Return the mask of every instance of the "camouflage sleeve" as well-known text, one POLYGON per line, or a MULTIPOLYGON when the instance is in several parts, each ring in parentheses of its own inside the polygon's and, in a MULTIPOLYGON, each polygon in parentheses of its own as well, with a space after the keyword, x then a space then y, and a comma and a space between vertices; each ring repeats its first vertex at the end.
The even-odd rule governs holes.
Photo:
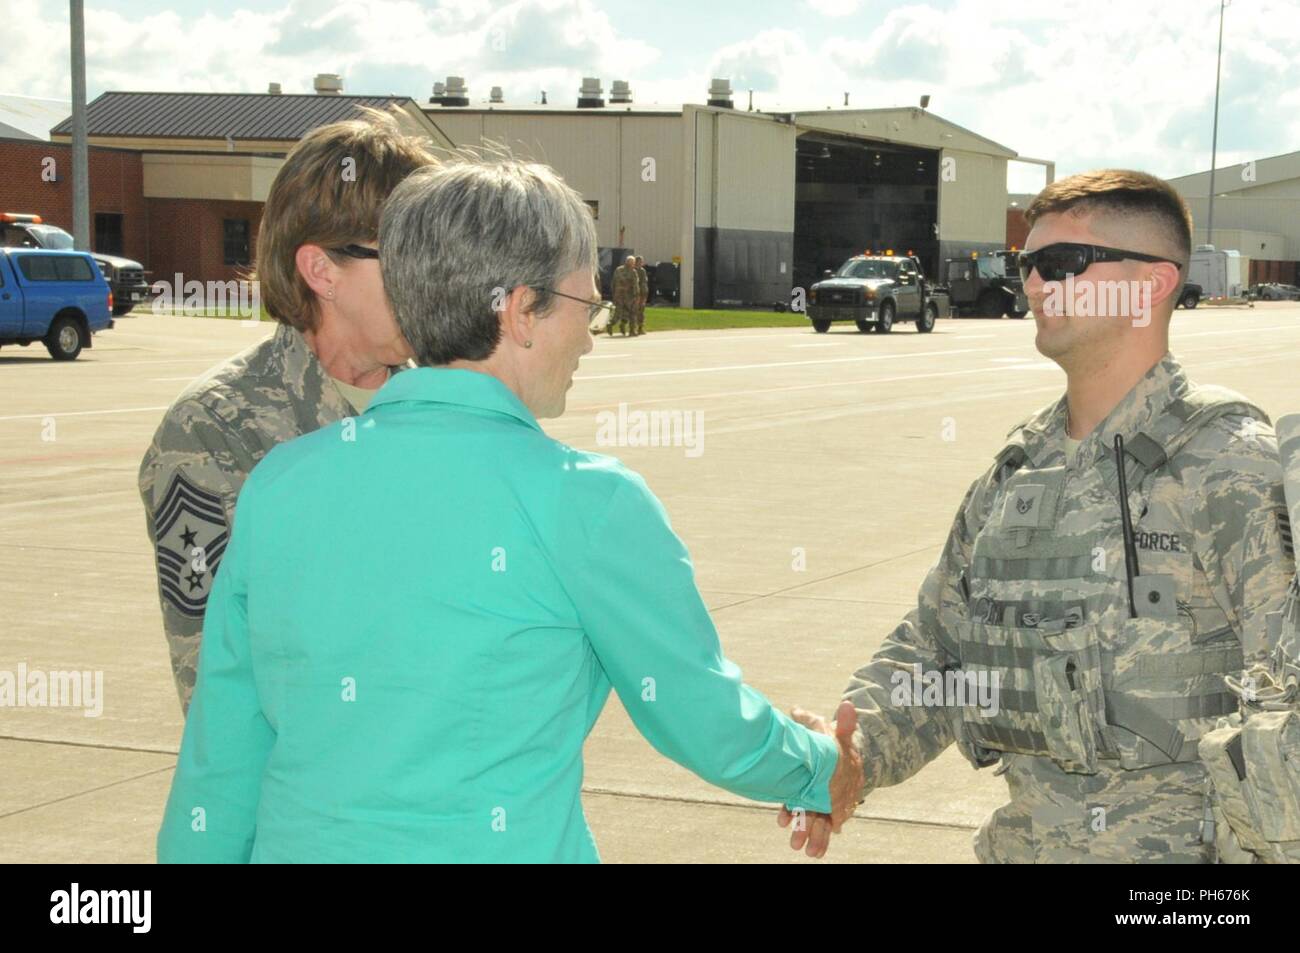
POLYGON ((917 607, 909 612, 866 665, 855 672, 842 697, 856 705, 859 729, 855 736, 862 754, 868 789, 898 784, 915 774, 956 740, 960 717, 956 708, 900 703, 899 684, 909 686, 918 665, 921 673, 937 672, 958 663, 952 654, 958 641, 952 622, 964 613, 965 597, 961 590, 962 574, 969 563, 974 536, 978 529, 977 504, 985 477, 971 486, 955 519, 938 562, 929 572, 919 590, 917 607))
POLYGON ((638 269, 637 274, 637 290, 639 295, 644 296, 648 293, 649 284, 648 279, 648 273, 643 269, 638 269))
POLYGON ((187 711, 194 686, 203 619, 209 593, 227 543, 236 500, 243 476, 235 462, 240 456, 226 427, 200 402, 182 399, 167 412, 140 466, 139 487, 146 517, 146 527, 155 555, 155 565, 165 633, 175 680, 183 711, 187 711))
POLYGON ((1276 437, 1272 428, 1261 422, 1229 415, 1212 424, 1216 439, 1201 477, 1198 510, 1193 520, 1196 531, 1197 549, 1216 602, 1229 620, 1242 645, 1246 665, 1263 660, 1272 652, 1266 619, 1268 614, 1282 608, 1295 566, 1276 437))

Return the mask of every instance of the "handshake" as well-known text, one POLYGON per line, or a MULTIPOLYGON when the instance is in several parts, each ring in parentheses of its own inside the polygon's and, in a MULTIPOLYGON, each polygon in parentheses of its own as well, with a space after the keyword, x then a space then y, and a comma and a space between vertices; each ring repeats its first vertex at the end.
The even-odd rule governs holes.
POLYGON ((833 731, 823 717, 797 708, 792 709, 791 716, 795 721, 814 731, 834 736, 839 746, 839 760, 829 783, 832 811, 828 814, 799 811, 792 812, 783 806, 778 813, 778 824, 783 828, 793 826, 789 846, 797 851, 803 848, 809 857, 822 858, 828 849, 831 835, 840 833, 843 825, 852 815, 862 799, 865 782, 862 757, 853 742, 853 733, 858 719, 852 703, 846 700, 838 706, 833 731))

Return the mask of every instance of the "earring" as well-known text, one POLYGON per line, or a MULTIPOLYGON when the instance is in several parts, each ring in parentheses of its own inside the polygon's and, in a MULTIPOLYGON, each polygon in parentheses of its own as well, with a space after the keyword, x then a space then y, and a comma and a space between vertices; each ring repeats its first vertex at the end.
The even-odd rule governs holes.
POLYGON ((335 294, 334 289, 330 288, 326 296, 330 299, 333 299, 335 294))
POLYGON ((531 348, 533 345, 533 341, 529 340, 525 342, 525 348, 531 348))

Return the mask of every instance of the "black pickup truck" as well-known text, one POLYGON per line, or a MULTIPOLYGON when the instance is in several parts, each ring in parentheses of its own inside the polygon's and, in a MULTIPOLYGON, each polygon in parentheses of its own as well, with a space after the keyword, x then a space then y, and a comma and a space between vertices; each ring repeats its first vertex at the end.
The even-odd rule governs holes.
MULTIPOLYGON (((93 251, 93 257, 114 295, 113 316, 120 316, 129 312, 136 305, 149 299, 150 287, 142 263, 122 257, 93 251)), ((38 248, 53 250, 74 250, 74 237, 59 226, 44 223, 39 215, 19 213, 0 213, 0 246, 38 248)))
POLYGON ((918 259, 906 256, 864 256, 852 257, 833 273, 828 271, 825 279, 814 284, 808 293, 807 314, 815 331, 824 334, 836 321, 853 321, 861 332, 889 333, 897 321, 913 321, 919 333, 932 332, 936 319, 949 315, 949 299, 946 291, 931 285, 925 278, 918 259))

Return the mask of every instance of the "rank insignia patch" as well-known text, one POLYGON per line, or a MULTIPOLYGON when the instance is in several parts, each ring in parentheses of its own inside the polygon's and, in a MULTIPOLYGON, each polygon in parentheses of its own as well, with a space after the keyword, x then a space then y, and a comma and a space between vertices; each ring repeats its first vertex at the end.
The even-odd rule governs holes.
POLYGON ((202 618, 214 576, 229 539, 223 506, 218 496, 195 486, 177 471, 154 515, 158 572, 162 596, 182 614, 194 618, 202 618))

